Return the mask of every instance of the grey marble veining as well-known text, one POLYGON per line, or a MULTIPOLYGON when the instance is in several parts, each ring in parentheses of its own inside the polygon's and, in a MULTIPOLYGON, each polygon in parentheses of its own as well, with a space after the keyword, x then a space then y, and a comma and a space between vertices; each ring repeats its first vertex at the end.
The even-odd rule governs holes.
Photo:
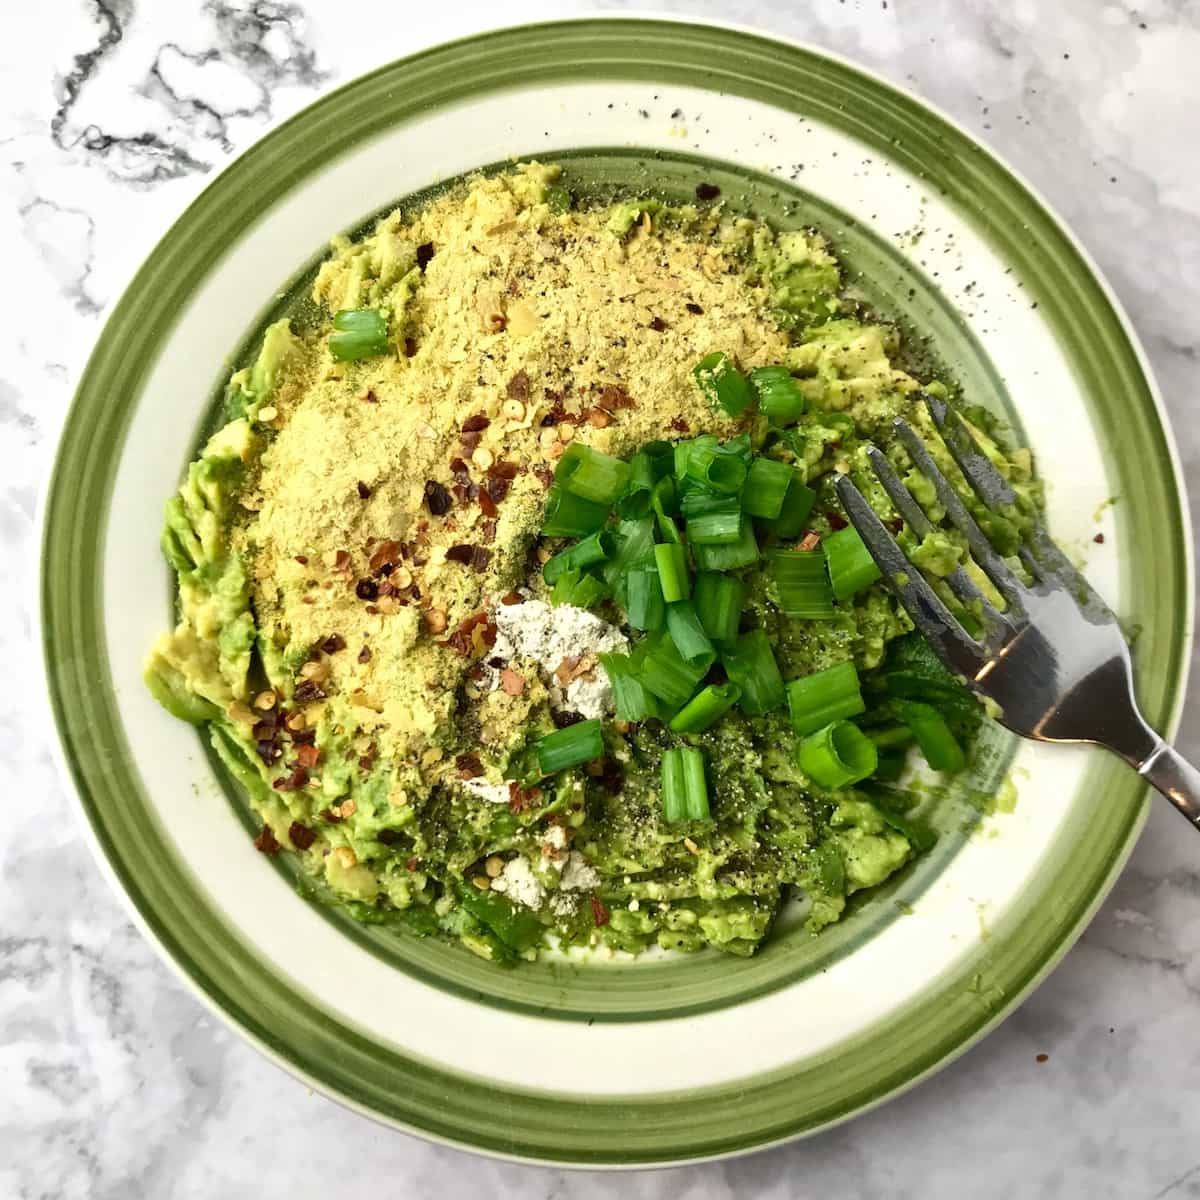
MULTIPOLYGON (((736 1162, 619 1178, 500 1165, 386 1131, 306 1092, 209 1017, 140 939, 90 860, 50 760, 31 627, 35 500, 76 371, 97 332, 103 306, 213 169, 315 93, 384 60, 488 24, 626 4, 517 0, 502 11, 474 0, 453 5, 197 0, 46 0, 12 8, 0 52, 0 242, 7 267, 0 300, 7 349, 0 367, 0 502, 0 653, 10 685, 0 694, 0 740, 7 835, 0 841, 0 1198, 321 1196, 338 1195, 728 1198, 738 1196, 1200 1198, 1200 846, 1166 805, 1158 806, 1123 878, 1084 937, 1046 984, 985 1043, 903 1099, 822 1137, 736 1162)), ((1070 221, 1125 303, 1146 345, 1171 410, 1194 497, 1200 482, 1200 3, 1000 0, 817 0, 798 6, 757 0, 660 0, 659 8, 758 25, 839 50, 937 102, 1011 160, 1070 221)), ((1193 757, 1200 755, 1200 707, 1195 686, 1179 741, 1193 757)))

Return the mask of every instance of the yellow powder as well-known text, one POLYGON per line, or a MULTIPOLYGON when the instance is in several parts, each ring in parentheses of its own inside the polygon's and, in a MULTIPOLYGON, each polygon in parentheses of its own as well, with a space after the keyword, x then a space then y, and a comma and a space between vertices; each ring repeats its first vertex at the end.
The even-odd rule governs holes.
POLYGON ((253 564, 253 596, 261 629, 280 645, 315 645, 336 632, 348 648, 329 657, 329 691, 346 695, 384 754, 411 760, 449 727, 456 689, 472 663, 441 643, 455 627, 525 577, 527 550, 540 525, 547 478, 569 437, 622 456, 652 438, 681 435, 668 427, 677 418, 692 432, 732 433, 738 425, 703 399, 690 376, 695 361, 715 348, 730 351, 744 369, 783 359, 788 342, 767 314, 767 295, 746 285, 735 257, 722 249, 719 227, 656 229, 646 217, 624 241, 607 229, 605 210, 554 214, 537 199, 552 170, 531 165, 504 176, 478 179, 414 215, 407 226, 393 213, 363 247, 340 242, 319 276, 314 296, 327 304, 369 295, 393 313, 393 328, 410 351, 344 364, 329 356, 327 325, 312 338, 275 397, 274 435, 252 487, 258 509, 244 515, 234 544, 253 564), (487 464, 514 463, 520 469, 490 528, 478 502, 458 503, 444 516, 430 515, 424 495, 428 480, 453 489, 452 461, 461 456, 474 483, 485 483, 487 464), (369 578, 371 551, 387 540, 411 544, 411 553, 396 569, 420 591, 371 601, 356 596, 355 582, 369 578), (479 546, 490 552, 484 571, 446 559, 448 547, 479 546), (425 242, 435 251, 418 284, 403 258, 425 242), (462 423, 480 413, 490 421, 473 444, 461 445, 462 423), (542 424, 556 404, 571 415, 592 414, 580 424, 542 424), (447 620, 446 632, 430 635, 425 613, 447 620))

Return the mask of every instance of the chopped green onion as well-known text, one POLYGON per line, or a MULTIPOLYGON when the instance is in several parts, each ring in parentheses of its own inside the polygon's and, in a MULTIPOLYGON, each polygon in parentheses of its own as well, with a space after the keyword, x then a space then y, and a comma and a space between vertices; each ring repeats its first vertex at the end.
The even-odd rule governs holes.
POLYGON ((814 732, 833 721, 847 718, 864 712, 866 707, 861 695, 858 674, 853 662, 846 661, 787 683, 787 696, 792 725, 797 734, 804 735, 814 732))
POLYGON ((555 472, 555 482, 570 494, 611 507, 624 491, 630 472, 629 464, 574 440, 559 459, 555 472))
POLYGON ((718 445, 700 445, 698 438, 687 457, 686 476, 696 483, 722 493, 733 494, 739 491, 745 481, 747 469, 739 454, 718 445))
POLYGON ((604 750, 601 720, 591 719, 582 721, 544 736, 536 744, 536 752, 540 771, 544 775, 549 775, 602 757, 604 750))
POLYGON ((608 507, 569 493, 554 483, 548 491, 542 529, 544 535, 554 537, 583 537, 599 529, 607 521, 608 507))
POLYGON ((619 516, 625 519, 634 519, 646 516, 650 511, 652 493, 656 478, 654 474, 654 464, 648 455, 641 451, 631 460, 629 477, 624 492, 615 506, 619 516))
POLYGON ((842 720, 833 722, 802 740, 797 750, 797 763, 806 775, 821 788, 828 790, 838 790, 866 778, 874 773, 879 761, 875 745, 851 722, 842 720))
POLYGON ((729 711, 741 697, 741 690, 736 684, 727 683, 706 686, 676 714, 668 726, 675 733, 698 733, 708 729, 729 711))
POLYGON ((624 582, 628 572, 635 566, 644 562, 652 557, 654 546, 654 518, 647 517, 642 519, 620 521, 615 532, 615 551, 601 568, 601 574, 620 602, 624 605, 624 582))
POLYGON ((880 578, 881 574, 857 530, 851 525, 823 537, 822 543, 834 596, 838 600, 844 600, 874 583, 880 578))
POLYGON ((738 457, 748 469, 754 456, 754 451, 749 431, 742 432, 724 443, 724 449, 738 457))
POLYGON ((696 488, 683 495, 680 505, 682 515, 688 519, 716 512, 725 513, 729 512, 737 513, 742 510, 737 496, 716 493, 696 488))
POLYGON ((750 464, 741 497, 742 508, 751 515, 759 518, 774 519, 779 517, 795 472, 793 468, 784 463, 759 456, 754 458, 750 464))
POLYGON ((655 481, 674 473, 674 447, 672 443, 662 440, 655 440, 645 444, 640 452, 649 458, 652 465, 655 481))
POLYGON ((665 605, 658 571, 655 566, 646 565, 631 569, 626 578, 626 599, 625 606, 627 622, 632 627, 641 631, 650 632, 662 629, 665 617, 665 605))
POLYGON ((599 658, 612 686, 615 711, 619 720, 633 722, 661 716, 661 706, 657 698, 644 687, 628 655, 602 653, 599 658))
POLYGON ((798 471, 793 470, 792 475, 778 516, 762 522, 763 527, 770 533, 783 540, 797 537, 802 531, 816 501, 817 493, 803 482, 798 471))
POLYGON ((713 403, 717 404, 731 416, 738 416, 750 403, 754 395, 746 376, 735 367, 727 354, 718 351, 706 355, 693 369, 693 374, 702 392, 713 403))
POLYGON ((750 520, 743 516, 741 521, 738 540, 727 544, 698 544, 693 547, 697 570, 720 572, 735 570, 752 564, 757 561, 759 554, 758 547, 750 520))
POLYGON ((670 542, 654 546, 654 556, 659 575, 664 599, 669 603, 685 599, 690 595, 690 575, 685 547, 681 543, 670 542))
POLYGON ((610 595, 610 589, 600 578, 574 569, 570 569, 560 575, 551 592, 550 603, 555 606, 565 604, 584 609, 591 608, 603 599, 610 595))
POLYGON ((574 590, 582 578, 581 572, 574 568, 569 568, 559 573, 550 594, 550 602, 552 606, 557 606, 570 603, 574 590))
POLYGON ((682 537, 674 521, 674 515, 678 510, 677 493, 674 479, 665 476, 656 483, 652 496, 652 504, 659 533, 663 541, 676 544, 682 544, 682 537))
POLYGON ((791 424, 805 411, 806 403, 804 393, 787 368, 783 366, 769 366, 756 369, 750 373, 750 381, 757 395, 759 410, 777 425, 791 424))
POLYGON ((563 573, 572 569, 579 570, 604 561, 611 556, 614 548, 614 540, 612 534, 605 530, 596 530, 592 534, 556 555, 543 565, 543 578, 546 584, 552 586, 563 573))
POLYGON ((707 636, 690 600, 681 600, 667 605, 666 616, 667 630, 681 657, 691 666, 707 669, 716 660, 716 652, 707 636))
POLYGON ((879 751, 903 749, 910 745, 914 739, 913 731, 905 725, 898 724, 865 730, 867 735, 879 751))
POLYGON ((662 759, 662 808, 664 820, 668 824, 709 819, 710 812, 703 753, 694 747, 676 747, 665 752, 662 759))
POLYGON ((686 524, 688 540, 693 545, 728 545, 741 540, 744 521, 735 501, 730 511, 713 510, 689 519, 686 524))
POLYGON ((709 572, 701 572, 696 575, 693 587, 693 601, 702 626, 709 638, 715 642, 731 642, 736 638, 739 622, 745 599, 745 587, 740 580, 732 576, 709 572))
POLYGON ((674 457, 673 474, 681 487, 690 486, 693 481, 687 472, 692 452, 697 449, 711 449, 719 447, 719 439, 713 434, 703 434, 691 439, 687 439, 674 444, 674 457))
POLYGON ((333 331, 329 340, 330 351, 335 360, 350 361, 385 354, 388 349, 388 330, 386 318, 383 312, 377 309, 343 309, 335 315, 332 322, 333 331))
POLYGON ((819 550, 804 551, 773 550, 768 552, 768 571, 775 585, 778 607, 787 616, 803 619, 830 619, 834 617, 833 595, 825 570, 825 558, 819 550))
POLYGON ((942 715, 930 705, 919 701, 900 701, 899 706, 902 717, 912 732, 924 758, 933 770, 950 773, 961 771, 966 763, 965 755, 942 715))
POLYGON ((641 668, 642 685, 675 709, 682 707, 690 698, 698 684, 708 669, 706 665, 693 666, 684 659, 670 637, 659 634, 647 637, 638 646, 647 646, 641 668))
POLYGON ((723 656, 723 663, 729 679, 741 689, 740 707, 747 716, 763 715, 782 704, 785 698, 784 684, 765 631, 758 629, 742 635, 731 652, 723 656))

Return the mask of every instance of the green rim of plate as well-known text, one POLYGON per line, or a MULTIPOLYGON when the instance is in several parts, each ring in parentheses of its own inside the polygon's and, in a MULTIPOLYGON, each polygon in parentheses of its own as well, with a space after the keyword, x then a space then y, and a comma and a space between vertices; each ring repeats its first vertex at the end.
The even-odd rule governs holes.
POLYGON ((100 589, 106 519, 118 452, 150 367, 176 313, 234 239, 284 194, 356 142, 447 104, 526 84, 606 79, 698 87, 740 95, 825 122, 929 181, 1018 273, 1056 335, 1089 402, 1094 427, 1121 475, 1121 543, 1134 549, 1121 586, 1143 631, 1137 646, 1139 695, 1149 720, 1165 726, 1174 718, 1181 695, 1192 597, 1190 550, 1176 464, 1155 396, 1129 331, 1093 270, 1062 226, 1008 169, 949 121, 878 79, 816 51, 733 29, 661 20, 613 18, 518 27, 455 42, 391 64, 336 91, 275 129, 223 172, 187 210, 149 257, 113 311, 83 375, 64 429, 45 502, 40 603, 46 680, 65 761, 97 846, 153 940, 207 1001, 262 1049, 313 1086, 358 1110, 428 1137, 506 1157, 581 1165, 642 1165, 735 1154, 820 1128, 878 1103, 950 1059, 1002 1018, 1065 952, 1115 877, 1145 816, 1145 788, 1134 775, 1096 756, 1079 780, 1091 803, 1075 807, 1031 884, 980 945, 900 1010, 824 1054, 731 1083, 686 1092, 591 1096, 501 1087, 424 1062, 343 1022, 269 969, 212 908, 186 865, 167 851, 149 810, 111 689, 100 589))

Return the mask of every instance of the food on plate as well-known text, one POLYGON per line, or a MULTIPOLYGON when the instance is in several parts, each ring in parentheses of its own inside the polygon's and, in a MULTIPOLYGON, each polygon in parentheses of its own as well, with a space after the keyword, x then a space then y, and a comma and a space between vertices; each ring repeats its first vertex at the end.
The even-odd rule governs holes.
MULTIPOLYGON (((339 237, 314 278, 311 309, 267 328, 253 364, 230 379, 221 420, 168 504, 162 547, 178 579, 178 625, 155 643, 145 670, 150 689, 172 713, 201 726, 261 820, 257 849, 296 854, 316 898, 416 935, 446 935, 496 963, 534 957, 545 945, 754 953, 789 897, 801 900, 813 933, 840 918, 850 895, 881 884, 932 841, 896 784, 912 746, 935 771, 962 769, 981 716, 973 698, 931 658, 842 514, 830 481, 849 471, 934 581, 963 566, 990 592, 953 530, 913 539, 864 464, 867 444, 881 445, 937 525, 944 513, 889 431, 901 414, 941 450, 918 393, 952 391, 900 368, 900 335, 855 298, 826 240, 813 229, 778 231, 728 212, 708 185, 682 207, 649 198, 591 205, 572 196, 555 167, 530 162, 450 189, 420 209, 388 213, 360 240, 339 237)), ((1031 512, 1038 499, 1029 451, 1002 447, 990 416, 959 406, 1031 512)), ((1025 509, 1002 518, 980 513, 1000 550, 1015 554, 1025 509)), ((973 507, 966 484, 943 451, 938 460, 973 507)))

